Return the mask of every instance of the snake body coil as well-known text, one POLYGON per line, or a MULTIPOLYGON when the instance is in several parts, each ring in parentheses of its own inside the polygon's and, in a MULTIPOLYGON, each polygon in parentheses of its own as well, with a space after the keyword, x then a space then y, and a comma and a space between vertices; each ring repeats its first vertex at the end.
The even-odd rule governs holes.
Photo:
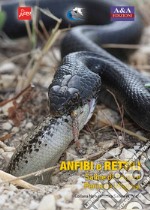
MULTIPOLYGON (((65 15, 67 10, 77 6, 85 9, 85 20, 81 22, 84 26, 77 26, 70 30, 62 41, 61 50, 62 57, 64 57, 62 64, 56 73, 53 81, 49 88, 50 106, 52 112, 63 117, 52 119, 48 118, 45 123, 35 130, 33 134, 27 138, 26 142, 20 145, 14 155, 8 167, 9 172, 17 176, 23 175, 56 164, 61 155, 73 138, 70 124, 71 120, 69 115, 72 110, 77 109, 78 113, 83 109, 79 117, 80 130, 90 117, 94 106, 93 101, 99 97, 101 101, 108 105, 111 103, 111 97, 107 94, 107 89, 114 93, 118 100, 123 106, 126 112, 138 125, 147 130, 150 130, 150 91, 143 86, 148 80, 113 56, 100 47, 101 44, 110 43, 115 43, 134 44, 138 42, 142 32, 142 23, 137 13, 135 13, 135 21, 122 21, 110 22, 110 6, 114 5, 118 6, 120 5, 124 6, 128 5, 124 1, 100 0, 78 0, 74 2, 66 0, 52 0, 50 1, 40 1, 39 6, 43 8, 48 8, 58 17, 64 18, 63 27, 68 23, 65 15), (92 25, 102 24, 102 26, 92 26, 92 25), (88 26, 84 24, 90 24, 88 26), (90 103, 90 106, 86 105, 90 103)), ((2 8, 8 13, 13 17, 11 21, 16 25, 15 29, 11 27, 8 19, 3 29, 9 36, 16 37, 25 34, 25 27, 14 18, 14 11, 18 4, 14 1, 9 4, 3 2, 2 8), (10 10, 10 4, 13 9, 10 10)), ((122 50, 111 50, 110 52, 116 56, 121 57, 126 52, 122 50)), ((43 19, 46 26, 53 25, 53 20, 51 23, 48 19, 43 19)), ((34 5, 36 1, 25 1, 30 5, 34 5)), ((75 22, 73 25, 80 24, 80 22, 75 22)), ((31 182, 33 180, 27 180, 31 182)))

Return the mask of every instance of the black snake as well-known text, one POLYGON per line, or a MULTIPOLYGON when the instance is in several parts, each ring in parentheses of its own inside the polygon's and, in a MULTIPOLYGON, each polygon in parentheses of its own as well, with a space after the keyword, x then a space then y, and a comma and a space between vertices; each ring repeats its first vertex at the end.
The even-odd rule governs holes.
MULTIPOLYGON (((37 1, 40 7, 44 8, 48 8, 58 17, 63 18, 63 22, 62 27, 66 27, 70 23, 66 16, 66 12, 71 8, 76 7, 84 8, 85 14, 84 20, 71 22, 73 26, 81 24, 81 26, 74 27, 67 33, 62 42, 61 47, 61 54, 63 58, 63 62, 55 74, 54 79, 48 90, 48 94, 50 98, 50 105, 51 111, 54 115, 58 115, 57 118, 47 118, 17 149, 8 167, 8 172, 18 176, 26 174, 56 164, 58 160, 73 138, 71 127, 71 121, 70 114, 73 110, 77 110, 79 117, 79 129, 81 129, 87 122, 90 117, 95 105, 95 101, 99 98, 104 103, 108 105, 112 104, 112 97, 107 93, 107 88, 115 95, 117 99, 123 106, 127 114, 140 126, 146 130, 150 131, 150 94, 149 90, 145 88, 144 84, 148 82, 148 79, 113 56, 121 57, 125 55, 125 50, 118 49, 116 50, 109 50, 110 54, 99 46, 107 43, 137 44, 141 36, 143 25, 139 15, 135 12, 135 21, 110 21, 110 7, 113 5, 119 6, 120 5, 124 6, 128 5, 125 1, 99 0, 78 0, 74 1, 64 0, 52 0, 48 1, 37 1), (102 26, 94 26, 99 24, 102 26)), ((17 37, 25 34, 25 28, 23 24, 19 22, 14 14, 18 5, 18 1, 6 2, 2 2, 2 8, 9 15, 3 30, 9 37, 17 37)), ((54 21, 48 19, 44 16, 41 16, 47 28, 54 26, 54 21)), ((35 5, 36 1, 25 1, 27 5, 35 5)))

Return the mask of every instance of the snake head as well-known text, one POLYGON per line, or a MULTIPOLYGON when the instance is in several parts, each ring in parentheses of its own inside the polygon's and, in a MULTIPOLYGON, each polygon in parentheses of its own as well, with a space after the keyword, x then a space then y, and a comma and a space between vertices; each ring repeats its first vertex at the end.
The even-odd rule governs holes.
POLYGON ((49 91, 48 93, 50 100, 50 111, 52 115, 58 116, 66 114, 71 113, 72 109, 73 111, 75 107, 79 106, 80 102, 80 98, 78 90, 74 88, 68 88, 67 86, 63 86, 55 85, 49 87, 49 91))
POLYGON ((64 64, 58 69, 56 73, 53 81, 48 90, 48 94, 50 101, 50 111, 52 115, 58 116, 66 114, 66 115, 71 113, 74 110, 88 103, 91 99, 96 98, 98 93, 100 89, 100 83, 101 85, 100 77, 96 74, 92 72, 85 66, 78 65, 70 66, 68 67, 68 64, 64 64), (70 69, 67 73, 66 69, 70 69))

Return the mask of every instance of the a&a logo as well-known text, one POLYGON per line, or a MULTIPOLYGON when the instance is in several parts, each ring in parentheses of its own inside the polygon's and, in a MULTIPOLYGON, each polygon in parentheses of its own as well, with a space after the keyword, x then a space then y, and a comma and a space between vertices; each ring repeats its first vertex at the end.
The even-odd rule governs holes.
POLYGON ((111 15, 110 13, 111 17, 111 21, 134 21, 134 6, 112 6, 111 9, 111 15))

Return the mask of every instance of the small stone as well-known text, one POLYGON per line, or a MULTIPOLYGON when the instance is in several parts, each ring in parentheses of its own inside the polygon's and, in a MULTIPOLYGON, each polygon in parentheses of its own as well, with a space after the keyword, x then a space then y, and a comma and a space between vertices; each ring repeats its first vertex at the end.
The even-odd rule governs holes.
POLYGON ((32 200, 29 206, 29 209, 32 210, 36 210, 39 204, 39 203, 33 200, 32 200))
POLYGON ((33 123, 29 122, 26 124, 26 128, 30 129, 31 128, 33 127, 33 123))
POLYGON ((14 191, 9 191, 7 194, 8 197, 11 197, 15 194, 14 191))
POLYGON ((109 123, 110 125, 110 123, 112 124, 116 124, 120 119, 120 117, 117 112, 114 111, 108 108, 103 109, 100 107, 99 107, 97 115, 98 124, 101 128, 102 127, 109 123))
POLYGON ((11 131, 14 133, 17 133, 19 130, 19 128, 17 127, 13 127, 11 131))
POLYGON ((14 147, 10 147, 5 144, 4 143, 0 141, 0 147, 6 152, 12 152, 16 149, 14 147))
POLYGON ((128 151, 134 153, 135 154, 136 153, 135 149, 129 148, 128 151))
POLYGON ((118 136, 118 139, 119 141, 123 141, 124 137, 122 136, 118 136))
POLYGON ((6 201, 7 197, 8 199, 7 195, 1 195, 0 198, 0 206, 4 205, 6 201))
POLYGON ((9 162, 9 161, 11 158, 13 154, 13 152, 5 152, 3 153, 2 154, 2 155, 7 162, 9 162))
POLYGON ((75 210, 73 203, 65 203, 65 200, 64 202, 63 198, 60 199, 55 202, 57 202, 57 206, 61 208, 61 210, 68 210, 66 209, 71 210, 71 209, 75 210))
POLYGON ((91 139, 90 144, 93 145, 95 144, 95 139, 91 139))
POLYGON ((77 184, 83 184, 85 182, 85 178, 79 177, 77 180, 77 184))
POLYGON ((1 75, 0 85, 3 89, 10 88, 10 87, 13 88, 16 84, 15 79, 16 81, 16 76, 14 75, 3 74, 5 75, 1 75))
POLYGON ((56 206, 55 197, 54 196, 49 194, 50 195, 47 195, 43 197, 41 202, 40 203, 37 209, 38 210, 56 210, 56 206))
POLYGON ((82 208, 82 203, 81 199, 78 198, 74 198, 73 202, 74 206, 74 209, 77 210, 81 210, 82 208))
POLYGON ((59 183, 59 177, 57 176, 51 176, 51 183, 54 185, 59 183))
POLYGON ((136 134, 140 136, 143 136, 143 133, 141 131, 137 131, 136 134))
POLYGON ((108 140, 110 141, 100 142, 99 141, 98 146, 104 149, 104 150, 108 149, 114 145, 115 141, 116 140, 108 140))
POLYGON ((4 114, 4 115, 8 116, 9 113, 8 112, 9 108, 14 106, 12 102, 10 102, 1 107, 2 111, 4 114))
POLYGON ((0 142, 0 147, 4 149, 6 146, 7 148, 7 145, 1 141, 0 142))
MULTIPOLYGON (((89 139, 87 139, 87 143, 90 145, 94 145, 95 143, 95 139, 91 138, 89 139)), ((86 143, 82 144, 85 145, 85 144, 86 143)))
POLYGON ((15 150, 15 148, 13 147, 6 146, 5 148, 4 146, 4 151, 7 152, 14 152, 15 150))
POLYGON ((78 175, 72 175, 74 176, 70 176, 68 179, 68 182, 72 184, 72 185, 75 184, 76 186, 77 183, 81 184, 84 179, 85 182, 85 179, 78 175))
POLYGON ((71 161, 76 159, 77 157, 77 156, 69 152, 66 152, 66 161, 71 161))
POLYGON ((73 155, 73 156, 77 156, 77 153, 74 148, 75 146, 75 144, 73 145, 67 149, 67 152, 73 155))
MULTIPOLYGON (((75 193, 79 192, 84 188, 83 184, 72 184, 68 186, 71 187, 72 192, 76 192, 75 193)), ((67 186, 67 185, 66 184, 66 186, 67 186)))
POLYGON ((135 149, 136 151, 140 149, 140 145, 135 145, 134 147, 134 151, 135 149))
POLYGON ((17 189, 17 187, 15 185, 11 184, 10 183, 9 189, 12 191, 16 191, 17 189))
POLYGON ((114 148, 109 151, 102 156, 105 158, 109 158, 118 156, 121 152, 121 150, 118 146, 117 148, 114 148))
POLYGON ((22 203, 24 199, 23 197, 19 197, 18 199, 19 203, 22 203))
POLYGON ((3 124, 2 127, 3 129, 8 131, 11 130, 12 126, 9 122, 7 122, 3 124))
POLYGON ((90 140, 90 136, 86 134, 84 135, 84 139, 89 140, 90 140))
POLYGON ((72 192, 70 188, 65 188, 61 189, 58 193, 60 196, 61 194, 61 198, 62 196, 64 200, 67 201, 71 201, 72 199, 72 192))
POLYGON ((1 147, 0 149, 0 153, 1 155, 4 151, 1 147))
MULTIPOLYGON (((132 150, 132 152, 124 148, 123 147, 122 153, 120 155, 120 159, 124 160, 132 158, 134 154, 132 150)), ((135 153, 135 150, 134 151, 135 153)))
POLYGON ((83 139, 79 139, 80 146, 81 145, 85 145, 86 144, 86 140, 82 138, 83 139))
POLYGON ((7 63, 9 62, 2 64, 0 66, 0 73, 5 73, 14 71, 16 69, 16 65, 13 63, 11 62, 7 63))

